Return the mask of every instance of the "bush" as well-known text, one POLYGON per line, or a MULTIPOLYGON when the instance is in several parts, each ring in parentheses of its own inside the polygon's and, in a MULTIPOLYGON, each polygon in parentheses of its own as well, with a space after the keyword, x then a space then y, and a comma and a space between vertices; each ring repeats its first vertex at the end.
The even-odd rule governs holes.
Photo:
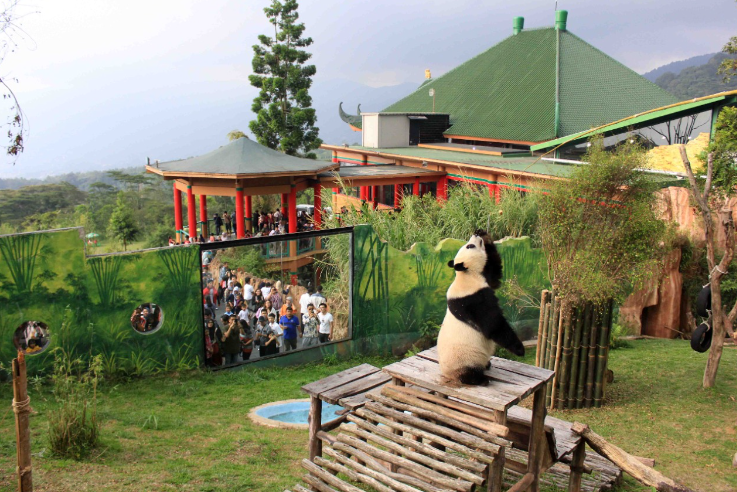
POLYGON ((49 429, 49 444, 52 451, 57 456, 79 460, 85 457, 98 445, 100 437, 100 425, 96 416, 97 394, 97 385, 101 375, 102 359, 99 355, 92 358, 87 368, 81 359, 71 359, 64 350, 57 349, 54 365, 53 384, 53 393, 58 407, 49 411, 48 415, 49 429))

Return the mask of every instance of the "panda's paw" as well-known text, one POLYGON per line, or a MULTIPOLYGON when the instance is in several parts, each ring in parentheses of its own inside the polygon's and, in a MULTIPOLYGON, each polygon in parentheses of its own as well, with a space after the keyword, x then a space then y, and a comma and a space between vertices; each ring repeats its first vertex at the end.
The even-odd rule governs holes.
POLYGON ((484 368, 481 366, 468 366, 470 367, 465 367, 459 371, 458 378, 461 384, 470 385, 486 385, 488 381, 487 380, 484 373, 484 368))
POLYGON ((491 367, 491 361, 489 361, 491 360, 487 361, 487 363, 485 367, 486 370, 489 370, 491 367))

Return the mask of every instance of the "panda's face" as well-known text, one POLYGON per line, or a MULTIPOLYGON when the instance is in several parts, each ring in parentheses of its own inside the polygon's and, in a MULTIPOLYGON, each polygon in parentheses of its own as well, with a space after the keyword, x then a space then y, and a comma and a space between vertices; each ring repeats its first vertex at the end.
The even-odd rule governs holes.
POLYGON ((480 274, 484 269, 487 259, 486 249, 483 238, 477 235, 473 235, 465 245, 461 247, 454 259, 448 264, 458 271, 466 271, 480 274))

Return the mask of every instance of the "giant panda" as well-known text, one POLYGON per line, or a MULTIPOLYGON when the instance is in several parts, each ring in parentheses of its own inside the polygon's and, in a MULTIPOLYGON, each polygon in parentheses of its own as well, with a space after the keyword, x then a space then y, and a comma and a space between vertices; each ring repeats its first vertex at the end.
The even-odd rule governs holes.
POLYGON ((520 356, 524 355, 524 346, 504 317, 494 292, 501 284, 502 272, 502 261, 493 242, 487 232, 479 230, 462 246, 453 260, 449 261, 448 266, 455 269, 455 278, 447 292, 447 311, 437 340, 437 348, 441 372, 448 383, 476 385, 485 383, 484 371, 490 367, 490 357, 494 354, 497 344, 520 356))

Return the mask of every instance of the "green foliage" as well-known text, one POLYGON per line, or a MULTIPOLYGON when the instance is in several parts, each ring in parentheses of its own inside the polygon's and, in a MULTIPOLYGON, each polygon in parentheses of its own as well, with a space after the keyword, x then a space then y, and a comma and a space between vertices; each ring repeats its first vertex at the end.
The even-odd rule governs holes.
MULTIPOLYGON (((729 83, 732 77, 737 71, 737 59, 730 57, 726 57, 721 62, 718 69, 718 74, 723 75, 723 80, 725 83, 729 83)), ((737 37, 733 35, 721 51, 721 52, 733 55, 737 55, 737 37)))
POLYGON ((318 137, 315 110, 311 107, 312 100, 308 92, 317 69, 312 65, 304 65, 312 56, 304 49, 312 44, 312 38, 302 38, 305 27, 303 23, 298 23, 298 3, 294 0, 272 0, 271 6, 264 9, 266 16, 274 27, 274 38, 263 35, 258 36, 260 44, 253 46, 254 56, 252 62, 253 74, 248 77, 251 85, 259 89, 259 94, 254 100, 252 108, 257 117, 248 125, 260 144, 277 149, 289 155, 301 155, 312 158, 316 157, 312 150, 319 148, 322 142, 318 137))
POLYGON ((236 269, 240 268, 244 271, 253 276, 264 278, 268 276, 269 272, 263 258, 260 246, 254 246, 235 248, 229 248, 218 253, 222 262, 228 262, 231 269, 236 269))
POLYGON ((246 134, 245 133, 237 129, 232 131, 227 134, 228 140, 231 141, 231 142, 240 138, 248 138, 246 134))
POLYGON ((594 139, 584 159, 591 164, 575 168, 568 180, 550 182, 548 196, 540 203, 538 228, 553 279, 553 285, 559 294, 576 301, 603 302, 609 299, 623 300, 634 288, 638 288, 660 270, 666 247, 668 226, 658 218, 653 185, 646 174, 637 170, 646 167, 646 155, 638 144, 625 144, 610 152, 605 150, 601 139, 594 139))
POLYGON ((135 220, 133 212, 127 203, 123 192, 119 192, 117 197, 116 206, 110 218, 108 229, 112 237, 122 242, 125 251, 128 242, 135 240, 139 235, 141 230, 135 220))
POLYGON ((712 183, 714 195, 719 198, 732 195, 737 184, 737 166, 735 162, 737 155, 737 107, 725 107, 720 110, 717 120, 714 137, 708 148, 699 158, 705 164, 708 159, 708 154, 712 154, 713 160, 713 178, 712 183))
POLYGON ((722 68, 733 64, 737 61, 734 57, 723 54, 717 54, 709 60, 706 64, 685 68, 677 74, 668 72, 658 77, 655 82, 659 86, 682 100, 705 96, 720 92, 737 88, 737 81, 730 81, 728 77, 723 78, 718 75, 723 73, 722 68))
POLYGON ((0 222, 6 222, 12 224, 17 228, 31 216, 54 212, 61 212, 72 213, 75 206, 84 203, 86 194, 69 183, 64 183, 27 186, 18 190, 0 190, 0 222))
POLYGON ((57 349, 55 355, 53 379, 53 393, 57 406, 48 411, 49 437, 49 445, 54 455, 78 460, 84 458, 98 445, 100 437, 100 424, 97 418, 97 386, 102 374, 102 359, 99 355, 92 358, 87 367, 81 359, 74 359, 62 349, 57 349))

